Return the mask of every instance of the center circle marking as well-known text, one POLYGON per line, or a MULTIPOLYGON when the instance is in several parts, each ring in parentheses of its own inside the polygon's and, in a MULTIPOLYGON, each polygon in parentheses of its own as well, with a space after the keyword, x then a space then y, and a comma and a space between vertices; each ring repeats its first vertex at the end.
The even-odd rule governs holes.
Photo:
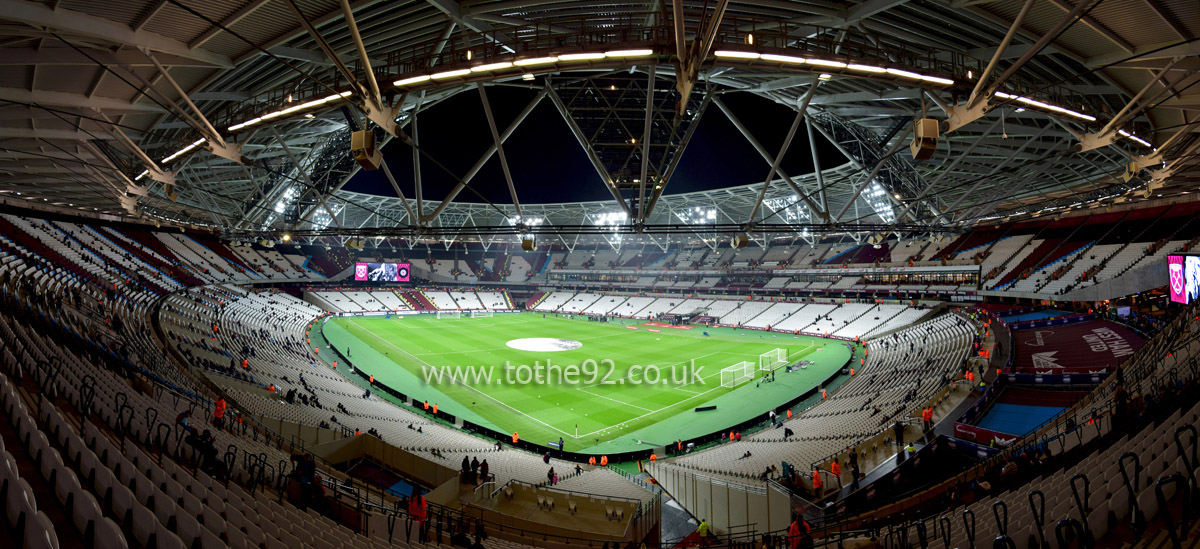
POLYGON ((541 352, 552 352, 567 351, 577 349, 581 347, 582 343, 578 341, 568 339, 550 338, 522 338, 508 341, 506 345, 511 348, 524 351, 541 352))

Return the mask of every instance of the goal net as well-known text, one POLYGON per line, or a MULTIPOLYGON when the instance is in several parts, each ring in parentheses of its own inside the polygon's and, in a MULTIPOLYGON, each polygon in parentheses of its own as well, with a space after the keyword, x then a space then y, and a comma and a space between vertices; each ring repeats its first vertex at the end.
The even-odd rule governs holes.
POLYGON ((786 364, 788 359, 788 353, 786 349, 782 348, 776 348, 774 350, 761 354, 759 358, 759 370, 766 371, 773 370, 786 364))
POLYGON ((489 318, 493 317, 493 311, 489 310, 476 310, 470 312, 470 318, 489 318))
POLYGON ((755 371, 753 363, 746 361, 721 369, 721 387, 735 387, 749 381, 754 377, 755 371))
POLYGON ((462 311, 457 311, 439 310, 437 313, 437 319, 452 318, 462 318, 462 311))

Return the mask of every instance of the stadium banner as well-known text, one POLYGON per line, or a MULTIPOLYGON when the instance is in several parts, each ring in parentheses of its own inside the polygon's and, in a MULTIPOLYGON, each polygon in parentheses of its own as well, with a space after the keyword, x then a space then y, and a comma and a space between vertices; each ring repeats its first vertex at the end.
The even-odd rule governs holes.
MULTIPOLYGON (((377 316, 383 316, 387 315, 398 316, 425 315, 438 313, 440 311, 434 310, 423 310, 419 311, 411 310, 399 310, 395 311, 354 311, 346 312, 346 311, 334 313, 324 318, 326 322, 331 316, 342 317, 377 316)), ((522 312, 516 309, 510 309, 506 310, 490 310, 494 313, 515 313, 522 312)))
POLYGON ((964 439, 953 438, 946 441, 950 448, 971 456, 981 459, 985 459, 989 457, 1001 453, 1000 449, 995 448, 964 439))
POLYGON ((1110 371, 1139 349, 1144 343, 1144 339, 1133 331, 1118 323, 1101 320, 1093 320, 1066 325, 1012 332, 1017 352, 1016 368, 1018 373, 1042 375, 1055 374, 1102 374, 1110 371))
POLYGON ((1012 330, 1021 330, 1055 326, 1059 326, 1083 322, 1095 319, 1095 316, 1090 314, 1076 314, 1066 316, 1044 319, 1021 321, 1011 323, 1007 323, 998 318, 999 323, 1012 330))
POLYGON ((981 444, 990 445, 994 444, 1000 447, 1005 447, 1019 439, 1019 436, 1002 433, 958 422, 954 424, 955 436, 962 439, 975 442, 981 444))
POLYGON ((403 310, 401 311, 346 311, 335 313, 336 316, 341 317, 383 316, 387 315, 402 316, 424 314, 429 311, 421 311, 403 310))
MULTIPOLYGON (((866 274, 921 273, 968 273, 979 272, 981 267, 977 265, 929 265, 927 266, 857 267, 780 269, 769 271, 774 276, 807 275, 843 275, 866 274)), ((640 275, 644 276, 654 270, 626 269, 558 269, 553 272, 560 274, 640 275)), ((762 270, 734 270, 696 269, 687 271, 687 275, 704 276, 724 276, 732 274, 746 273, 761 274, 762 270)))
POLYGON ((977 421, 991 406, 994 400, 1002 390, 1008 380, 1004 378, 1000 378, 985 388, 981 396, 972 406, 956 419, 956 423, 961 423, 967 425, 977 421))
POLYGON ((689 330, 694 328, 694 326, 676 325, 658 322, 648 322, 646 323, 642 323, 642 325, 657 328, 666 328, 684 330, 689 330))
POLYGON ((354 281, 389 282, 408 282, 410 278, 410 263, 369 263, 359 262, 355 264, 354 277, 354 281))
MULTIPOLYGON (((840 336, 816 332, 809 332, 801 331, 797 334, 802 335, 824 338, 827 339, 831 339, 847 341, 853 341, 853 337, 840 336)), ((786 331, 782 331, 779 333, 793 333, 786 331)))
POLYGON ((1070 374, 1033 374, 1007 373, 1003 376, 1008 382, 1029 385, 1070 385, 1074 384, 1089 385, 1097 385, 1109 376, 1108 372, 1082 374, 1078 373, 1070 374))

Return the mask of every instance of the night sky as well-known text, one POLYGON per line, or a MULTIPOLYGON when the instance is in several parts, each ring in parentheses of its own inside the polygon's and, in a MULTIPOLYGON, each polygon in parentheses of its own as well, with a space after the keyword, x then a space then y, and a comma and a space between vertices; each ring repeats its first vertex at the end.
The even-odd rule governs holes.
MULTIPOLYGON (((546 97, 503 145, 521 203, 553 203, 612 199, 552 102, 546 97)), ((710 105, 667 188, 667 195, 748 184, 764 180, 770 167, 715 105, 710 105)), ((458 176, 464 175, 493 141, 477 91, 462 92, 422 112, 418 118, 420 147, 458 176)), ((794 110, 748 93, 729 93, 720 97, 772 156, 778 151, 795 116, 794 110)), ((469 185, 485 198, 464 190, 457 201, 512 203, 497 154, 493 156, 469 185)), ((486 88, 499 133, 503 131, 537 93, 525 88, 494 86, 486 88)), ((412 148, 395 139, 383 149, 390 169, 408 198, 414 198, 412 148)), ((813 172, 807 136, 802 125, 781 165, 789 175, 796 176, 813 172)), ((422 176, 425 200, 441 200, 457 180, 423 157, 422 176)), ((382 171, 361 171, 346 185, 346 190, 389 196, 396 196, 382 171)), ((827 168, 843 164, 846 159, 818 135, 822 166, 827 168)))

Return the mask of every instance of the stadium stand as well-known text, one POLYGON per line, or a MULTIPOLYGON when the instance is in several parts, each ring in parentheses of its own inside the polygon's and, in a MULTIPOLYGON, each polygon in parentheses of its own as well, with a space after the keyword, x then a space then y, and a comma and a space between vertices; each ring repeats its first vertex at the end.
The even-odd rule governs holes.
MULTIPOLYGON (((683 467, 741 482, 759 478, 770 466, 784 461, 805 467, 842 451, 865 443, 863 468, 877 464, 889 455, 886 449, 867 459, 870 439, 882 433, 889 433, 894 419, 906 417, 912 410, 954 379, 969 351, 974 329, 968 320, 953 314, 913 326, 892 336, 866 342, 872 351, 868 364, 828 399, 774 428, 752 435, 740 443, 729 444, 666 461, 667 466, 683 467), (797 433, 797 443, 789 443, 783 437, 784 427, 797 433), (746 451, 751 451, 751 457, 742 457, 746 451)), ((947 406, 937 413, 943 414, 954 406, 947 406)), ((964 384, 958 391, 970 391, 964 384)), ((779 473, 768 475, 777 479, 779 473)))
MULTIPOLYGON (((972 529, 958 524, 944 530, 928 529, 927 540, 938 539, 952 547, 1006 535, 1017 543, 1045 543, 1057 547, 1065 545, 1060 521, 1069 521, 1077 534, 1100 540, 1115 529, 1139 531, 1177 501, 1186 480, 1198 472, 1193 453, 1197 442, 1194 426, 1200 413, 1194 394, 1186 392, 1197 383, 1194 367, 1200 348, 1194 306, 1188 315, 1180 316, 1157 338, 1122 366, 1123 375, 1109 377, 1105 383, 1053 423, 1009 447, 1001 456, 990 458, 986 476, 976 479, 973 486, 985 481, 994 486, 988 497, 975 498, 975 489, 954 489, 952 504, 923 520, 934 521, 942 517, 967 515, 977 517, 972 529), (992 514, 995 507, 1011 509, 1008 513, 992 514)), ((1162 524, 1144 544, 1169 544, 1171 539, 1192 539, 1192 533, 1162 524)), ((907 538, 915 542, 919 535, 914 531, 907 538)))
POLYGON ((1192 257, 1200 253, 1198 70, 1200 13, 1195 0, 734 2, 408 1, 0 0, 0 457, 0 547, 19 549, 376 549, 385 547, 593 549, 886 547, 1031 549, 1200 548, 1200 306, 1192 257), (523 352, 541 362, 608 353, 641 364, 718 368, 697 383, 569 389, 528 384, 417 380, 452 354, 508 367, 523 352))
MULTIPOLYGON (((6 367, 31 381, 15 394, 26 410, 37 408, 42 419, 35 422, 47 440, 20 434, 26 420, 18 419, 17 437, 28 442, 27 452, 49 490, 64 493, 57 505, 79 518, 77 536, 95 536, 98 527, 140 543, 181 543, 185 546, 241 538, 270 544, 291 541, 285 529, 250 528, 209 503, 220 500, 284 521, 303 520, 291 506, 259 500, 250 489, 269 484, 258 462, 287 462, 289 454, 252 438, 263 420, 329 426, 333 432, 369 428, 379 438, 453 471, 464 455, 486 455, 497 484, 520 483, 565 494, 575 491, 645 501, 654 493, 604 468, 588 468, 552 487, 546 485, 544 466, 520 448, 495 449, 494 444, 375 397, 362 398, 361 388, 337 372, 317 367, 301 336, 313 320, 331 312, 408 310, 411 296, 422 296, 439 308, 510 309, 508 292, 471 289, 365 290, 321 290, 309 292, 311 303, 284 292, 250 290, 231 283, 187 288, 175 281, 141 285, 121 278, 116 305, 132 352, 124 371, 98 369, 7 315, 2 326, 6 367), (179 471, 201 459, 178 434, 165 438, 155 429, 177 415, 179 398, 191 403, 196 424, 230 440, 240 455, 266 456, 264 461, 231 459, 225 466, 238 489, 214 482, 190 488, 200 503, 174 497, 174 508, 156 507, 178 488, 157 478, 180 480, 179 471), (254 426, 236 434, 206 422, 216 395, 225 395, 254 426), (171 347, 209 381, 183 375, 156 349, 151 324, 160 324, 171 347), (176 383, 147 394, 130 393, 125 376, 134 373, 176 383), (91 405, 104 430, 90 420, 66 419, 85 407, 82 387, 96 387, 91 405), (43 364, 53 356, 66 365, 55 379, 45 365, 15 371, 20 356, 39 356, 28 364, 43 364), (205 521, 194 526, 180 516, 185 504, 205 521), (126 407, 157 410, 158 422, 143 414, 131 414, 126 407), (128 496, 109 482, 107 474, 130 484, 128 496), (65 409, 42 397, 47 389, 62 397, 65 409), (160 462, 145 459, 158 450, 176 457, 160 462), (107 473, 101 474, 79 451, 86 449, 107 473), (162 296, 163 304, 152 313, 148 304, 162 296), (79 488, 54 483, 79 478, 79 488), (51 455, 62 455, 62 462, 43 463, 51 455), (114 406, 121 392, 128 404, 114 406), (94 500, 98 511, 82 510, 94 500)), ((687 471, 737 483, 758 483, 769 466, 784 461, 810 468, 856 447, 863 468, 885 464, 890 454, 886 442, 893 424, 929 405, 940 422, 971 392, 960 380, 964 359, 972 354, 972 336, 984 328, 959 313, 940 314, 913 326, 932 311, 902 304, 834 303, 657 297, 556 290, 539 297, 535 310, 650 317, 664 313, 699 313, 720 321, 785 331, 829 332, 833 336, 865 339, 870 355, 853 377, 824 400, 775 428, 752 433, 745 440, 659 461, 653 468, 687 471), (796 444, 782 441, 783 428, 798 433, 796 444)), ((98 235, 112 232, 63 223, 57 235, 22 219, 27 244, 54 253, 43 239, 75 255, 58 255, 68 268, 52 271, 16 269, 16 263, 44 261, 38 253, 15 247, 5 263, 10 296, 29 296, 29 283, 53 289, 71 303, 75 294, 99 296, 96 282, 114 280, 114 273, 146 272, 153 266, 98 235), (116 268, 70 268, 88 258, 116 268)), ((51 510, 39 515, 44 503, 36 498, 19 513, 27 539, 49 539, 51 510)), ((1163 441, 1177 424, 1167 422, 1112 451, 1143 447, 1143 440, 1163 441)), ((185 251, 211 268, 227 258, 175 240, 185 251)), ((1112 462, 1107 451, 1090 455, 1066 472, 1112 462)), ((1027 513, 1013 516, 1010 531, 1037 534, 1027 513)), ((198 268, 174 263, 158 250, 140 248, 148 255, 185 273, 198 268)), ((86 306, 61 313, 74 324, 99 311, 86 306)), ((1067 499, 1050 498, 1048 512, 1064 516, 1073 510, 1067 499)), ((1151 470, 1151 477, 1180 470, 1178 456, 1151 470)), ((1109 506, 1118 518, 1129 516, 1128 502, 1109 506)), ((1153 509, 1152 493, 1141 490, 1134 499, 1153 509)), ((40 493, 29 480, 14 493, 40 493)), ((345 543, 349 533, 323 539, 332 545, 345 543)), ((18 385, 5 376, 6 400, 18 385)), ((1105 493, 1118 494, 1122 486, 1108 484, 1105 493)), ((1019 502, 1009 496, 1000 499, 1017 508, 1019 502)), ((956 544, 967 534, 951 532, 956 544)), ((1071 476, 1060 472, 1046 482, 1071 476)), ((1162 348, 1161 337, 1148 346, 1162 348)), ((905 437, 918 434, 909 426, 905 437)), ((779 480, 777 471, 764 477, 779 480)))

